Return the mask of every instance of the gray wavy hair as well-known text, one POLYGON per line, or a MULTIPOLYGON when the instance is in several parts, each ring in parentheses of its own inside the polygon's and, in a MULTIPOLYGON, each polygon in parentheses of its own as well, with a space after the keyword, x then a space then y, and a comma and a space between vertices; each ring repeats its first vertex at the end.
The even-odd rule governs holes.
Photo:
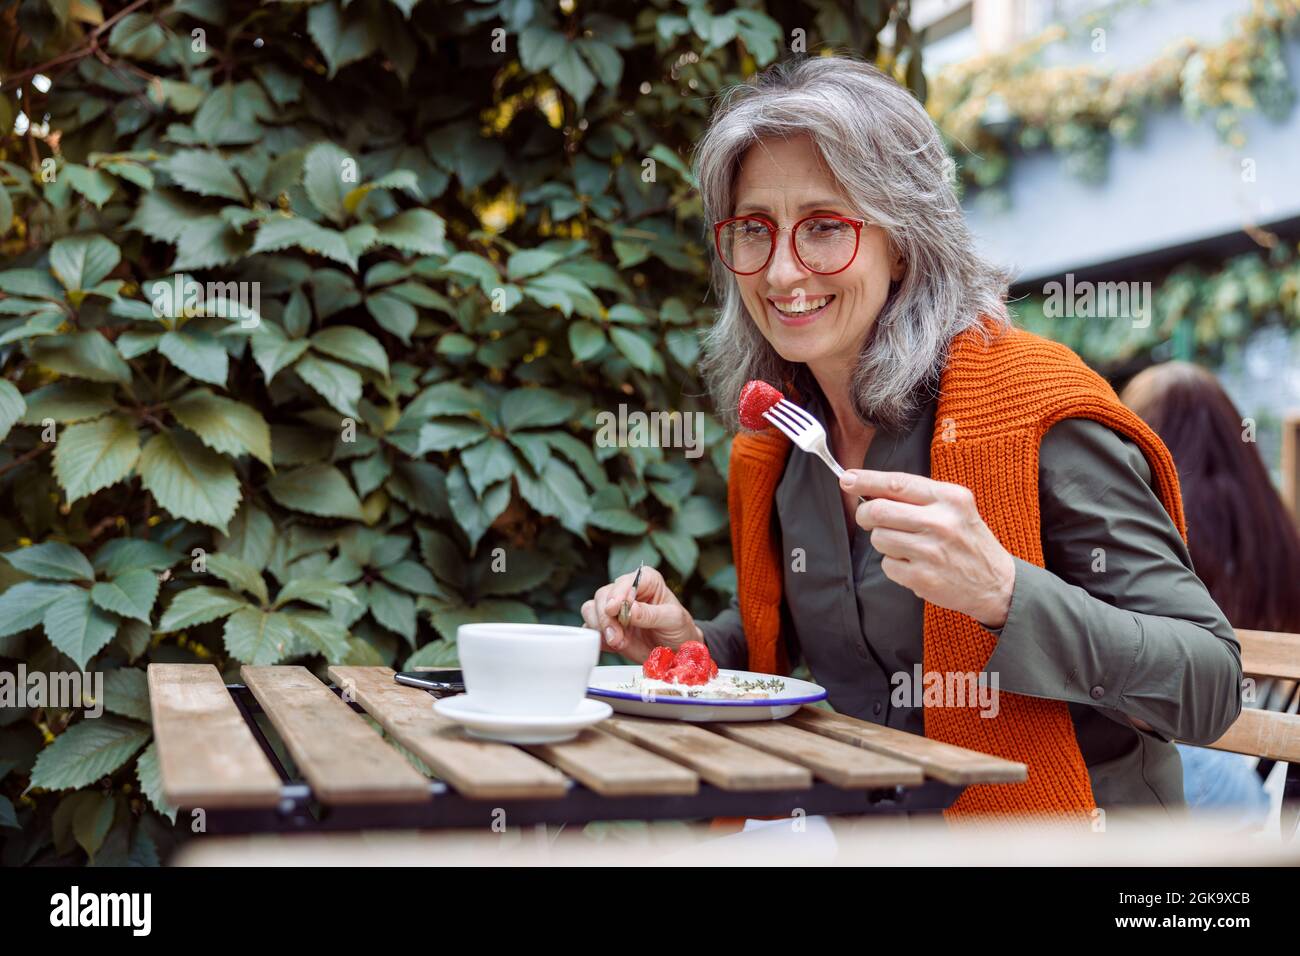
MULTIPOLYGON (((893 285, 859 357, 852 381, 853 406, 863 422, 893 430, 907 423, 925 398, 934 394, 953 337, 967 328, 981 328, 983 315, 996 327, 1009 327, 1004 301, 1009 274, 979 257, 953 188, 952 165, 935 124, 911 93, 868 63, 842 56, 805 58, 781 63, 724 92, 692 157, 712 248, 712 224, 733 214, 735 181, 744 152, 763 137, 810 135, 856 214, 885 228, 892 248, 905 261, 905 276, 893 285)), ((772 348, 746 310, 734 275, 718 260, 715 249, 712 270, 713 286, 721 304, 717 319, 705 335, 701 371, 721 419, 733 430, 738 429, 737 401, 746 381, 811 383, 806 365, 786 361, 772 348)))

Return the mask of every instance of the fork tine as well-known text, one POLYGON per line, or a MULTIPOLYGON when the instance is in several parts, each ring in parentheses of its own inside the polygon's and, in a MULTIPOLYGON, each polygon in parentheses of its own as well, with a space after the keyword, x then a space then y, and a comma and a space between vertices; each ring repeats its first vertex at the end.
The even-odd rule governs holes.
POLYGON ((807 427, 811 427, 816 424, 815 418, 805 409, 786 399, 782 399, 777 405, 797 421, 801 422, 807 427))
POLYGON ((794 416, 789 415, 788 411, 777 406, 774 406, 767 411, 766 415, 780 427, 783 423, 786 428, 782 428, 789 433, 798 433, 802 431, 804 427, 794 416))
POLYGON ((777 416, 774 412, 775 406, 762 414, 763 416, 774 425, 790 440, 797 442, 799 432, 797 428, 785 419, 777 416))

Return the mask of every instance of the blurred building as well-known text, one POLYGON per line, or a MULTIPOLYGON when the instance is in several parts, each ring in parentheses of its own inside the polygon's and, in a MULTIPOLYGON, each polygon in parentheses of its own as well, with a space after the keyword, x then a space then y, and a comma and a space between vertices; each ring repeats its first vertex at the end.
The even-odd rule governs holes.
MULTIPOLYGON (((1271 241, 1295 245, 1300 235, 1300 108, 1241 110, 1237 133, 1228 138, 1216 126, 1213 115, 1191 116, 1176 101, 1144 111, 1139 134, 1131 140, 1110 138, 1103 175, 1092 180, 1075 174, 1060 153, 1047 148, 1015 150, 1005 178, 993 189, 967 191, 967 216, 987 255, 1015 270, 1013 296, 1041 296, 1048 284, 1071 275, 1078 282, 1160 281, 1179 265, 1193 261, 1210 269, 1240 254, 1264 250, 1271 241)), ((1184 39, 1211 46, 1233 38, 1240 18, 1252 10, 1252 0, 914 0, 911 19, 915 29, 925 31, 924 67, 931 80, 946 68, 973 58, 1006 53, 1056 27, 1063 37, 1041 49, 1040 67, 1085 67, 1113 74, 1139 71, 1184 39)), ((1300 409, 1300 337, 1277 324, 1264 324, 1220 356, 1218 372, 1245 415, 1258 415, 1270 424, 1261 450, 1276 469, 1287 410, 1300 409)), ((1294 90, 1300 85, 1300 32, 1293 30, 1278 55, 1294 90)), ((1015 122, 988 109, 983 123, 1015 122)), ((1298 478, 1278 475, 1291 494, 1298 478)))

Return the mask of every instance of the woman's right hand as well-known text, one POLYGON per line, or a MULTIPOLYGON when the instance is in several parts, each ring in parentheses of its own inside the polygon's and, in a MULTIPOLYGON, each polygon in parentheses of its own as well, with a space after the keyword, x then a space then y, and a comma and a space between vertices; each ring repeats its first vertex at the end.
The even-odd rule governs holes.
POLYGON ((631 594, 635 572, 630 572, 599 588, 593 598, 582 605, 581 614, 585 625, 601 633, 602 649, 623 655, 637 663, 643 663, 656 646, 667 646, 675 651, 682 643, 693 640, 703 642, 703 635, 690 614, 668 587, 660 573, 647 565, 642 571, 635 595, 631 594), (632 601, 628 628, 619 625, 618 616, 624 598, 632 601))

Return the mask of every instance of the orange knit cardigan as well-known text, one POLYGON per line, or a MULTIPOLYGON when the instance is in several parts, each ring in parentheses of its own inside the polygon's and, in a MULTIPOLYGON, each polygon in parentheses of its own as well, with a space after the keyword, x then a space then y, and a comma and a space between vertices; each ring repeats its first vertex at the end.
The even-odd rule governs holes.
MULTIPOLYGON (((1177 474, 1171 455, 1153 431, 1119 401, 1111 387, 1065 347, 1020 330, 992 331, 992 339, 973 329, 955 337, 942 375, 931 450, 931 478, 970 487, 984 521, 1009 553, 1040 567, 1044 566, 1039 513, 1038 462, 1040 439, 1053 424, 1065 418, 1090 418, 1137 442, 1150 464, 1158 496, 1185 539, 1186 533, 1177 474)), ((1096 807, 1066 702, 1002 692, 998 717, 985 718, 974 708, 930 707, 924 711, 925 736, 1028 765, 1025 782, 969 786, 945 813, 947 820, 1041 814, 1083 824, 1096 807)), ((789 674, 789 664, 780 636, 783 562, 774 528, 774 495, 792 444, 774 428, 739 435, 734 439, 730 459, 728 500, 741 615, 753 672, 789 674)), ((998 640, 971 617, 925 602, 923 618, 923 667, 926 672, 981 672, 998 640)))

